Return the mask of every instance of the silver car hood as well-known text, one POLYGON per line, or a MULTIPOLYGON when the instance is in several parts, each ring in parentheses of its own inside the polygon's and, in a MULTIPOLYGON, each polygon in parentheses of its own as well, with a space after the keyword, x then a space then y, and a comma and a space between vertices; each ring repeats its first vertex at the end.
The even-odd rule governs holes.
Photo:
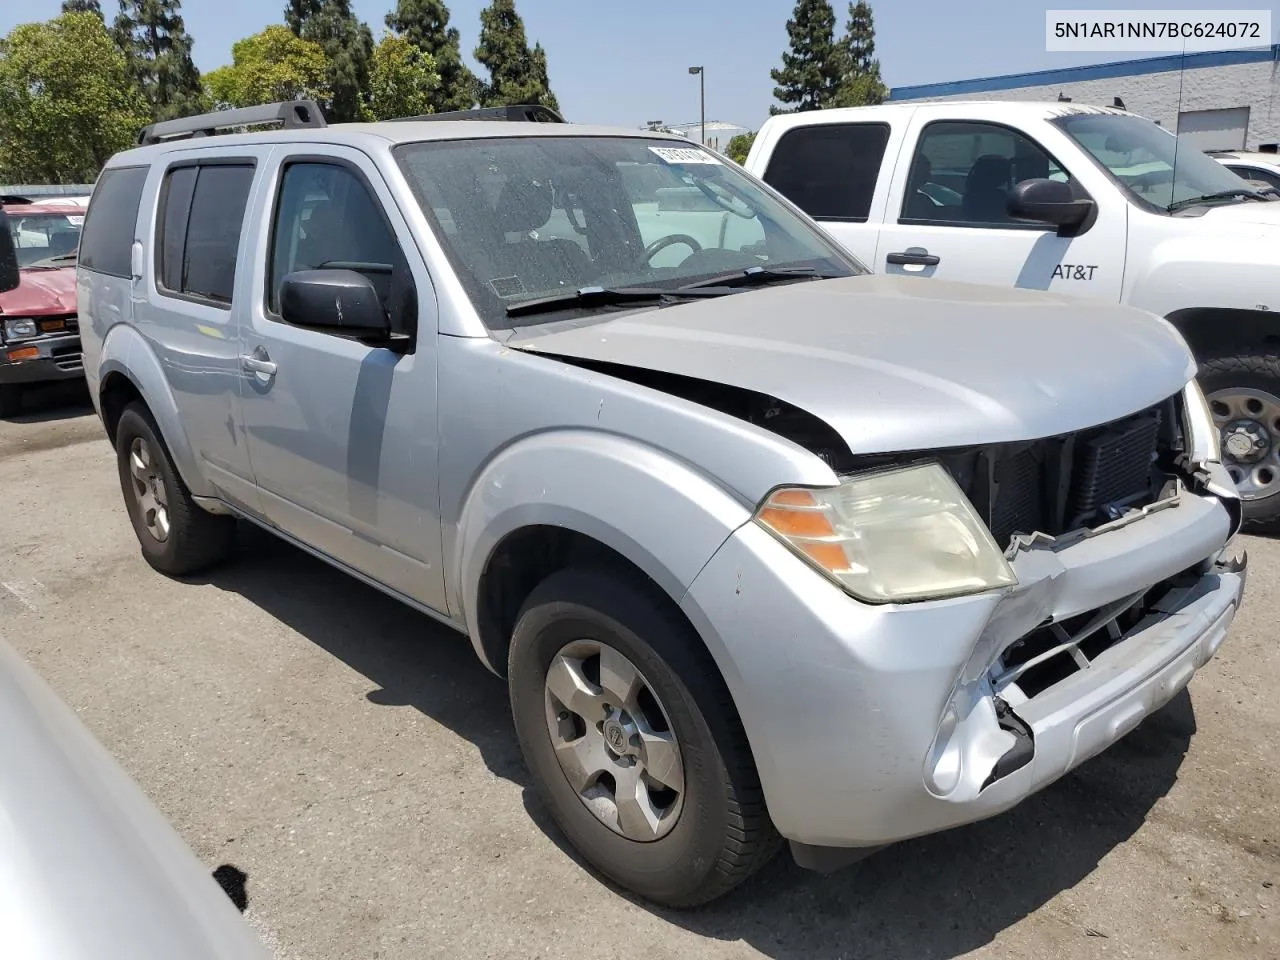
POLYGON ((506 345, 526 351, 665 372, 748 389, 790 403, 824 420, 843 437, 853 453, 879 453, 1037 439, 1102 424, 1141 410, 1178 392, 1195 373, 1195 363, 1180 336, 1164 320, 1134 309, 1039 292, 940 281, 869 276, 785 285, 633 313, 571 329, 522 328, 506 345))

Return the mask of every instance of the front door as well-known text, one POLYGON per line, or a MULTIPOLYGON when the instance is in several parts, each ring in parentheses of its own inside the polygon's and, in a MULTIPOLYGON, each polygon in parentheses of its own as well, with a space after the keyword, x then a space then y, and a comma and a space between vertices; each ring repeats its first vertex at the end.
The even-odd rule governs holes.
POLYGON ((435 608, 444 609, 437 479, 436 310, 434 291, 405 224, 376 165, 361 152, 329 147, 324 158, 277 155, 273 190, 265 191, 260 216, 272 225, 259 244, 257 295, 240 343, 242 407, 254 474, 265 517, 293 537, 402 594, 435 608), (294 271, 344 268, 362 273, 374 283, 395 330, 412 336, 408 350, 394 350, 286 324, 278 312, 281 279, 294 271))
POLYGON ((996 123, 964 119, 923 121, 917 117, 906 141, 911 145, 911 164, 898 165, 890 195, 888 216, 879 236, 876 272, 1054 291, 1118 302, 1122 293, 1127 235, 1127 204, 1100 204, 1095 219, 1073 236, 1059 236, 1056 228, 1014 221, 1007 209, 1011 187, 1026 179, 1046 178, 1072 182, 1072 173, 1025 133, 996 123))

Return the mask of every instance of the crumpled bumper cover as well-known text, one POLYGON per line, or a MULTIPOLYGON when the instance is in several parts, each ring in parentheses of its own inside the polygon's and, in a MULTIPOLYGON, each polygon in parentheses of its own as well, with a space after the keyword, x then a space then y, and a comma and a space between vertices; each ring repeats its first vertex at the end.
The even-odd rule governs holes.
POLYGON ((1014 561, 1020 585, 1011 591, 920 604, 873 606, 860 604, 819 576, 763 530, 750 523, 732 536, 693 583, 682 604, 721 665, 748 733, 773 821, 807 866, 822 867, 821 848, 870 848, 975 821, 1004 811, 1118 740, 1175 695, 1220 646, 1242 598, 1247 562, 1242 551, 1224 548, 1235 531, 1235 520, 1217 497, 1187 494, 1177 506, 1072 545, 1024 550, 1014 561), (1012 706, 1032 740, 1030 756, 993 780, 993 770, 1018 739, 996 717, 1004 703, 990 684, 997 656, 1013 642, 1042 623, 1090 611, 1179 574, 1182 579, 1139 623, 1077 673, 1012 706))

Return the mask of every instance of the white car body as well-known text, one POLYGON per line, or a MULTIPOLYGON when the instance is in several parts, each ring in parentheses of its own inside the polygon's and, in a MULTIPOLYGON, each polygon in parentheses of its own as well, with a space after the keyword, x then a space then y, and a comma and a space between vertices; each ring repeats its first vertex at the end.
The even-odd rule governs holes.
MULTIPOLYGON (((1269 344, 1280 336, 1280 205, 1243 197, 1169 210, 1138 195, 1128 177, 1159 177, 1161 164, 1136 164, 1117 173, 1066 131, 1079 118, 1117 117, 1156 141, 1168 133, 1127 111, 1071 103, 951 102, 892 104, 781 115, 770 118, 760 130, 744 166, 786 194, 874 272, 1038 289, 1136 306, 1173 322, 1201 361, 1202 382, 1214 405, 1231 470, 1255 522, 1280 516, 1280 348, 1269 344), (918 203, 920 191, 907 192, 917 163, 936 159, 916 150, 931 125, 957 122, 982 125, 996 143, 1002 131, 1013 131, 1057 165, 1048 179, 1069 180, 1095 206, 1089 219, 1073 231, 1031 222, 938 222, 908 213, 907 200, 918 203), (785 137, 803 128, 860 125, 888 132, 881 161, 856 150, 835 159, 812 134, 809 147, 777 152, 785 137), (850 216, 830 217, 814 207, 822 176, 834 177, 837 165, 870 191, 869 203, 850 216)), ((1203 153, 1175 152, 1168 193, 1176 193, 1183 168, 1196 166, 1222 189, 1235 181, 1218 179, 1218 168, 1203 153)), ((935 183, 924 175, 933 197, 962 199, 957 190, 935 183)), ((1012 157, 1009 185, 1016 186, 1019 157, 1012 157)), ((952 180, 951 188, 965 183, 962 166, 952 180)), ((971 159, 970 177, 983 158, 971 159)))
POLYGON ((1280 190, 1280 154, 1272 153, 1244 151, 1215 151, 1210 154, 1216 161, 1231 170, 1242 178, 1280 190))

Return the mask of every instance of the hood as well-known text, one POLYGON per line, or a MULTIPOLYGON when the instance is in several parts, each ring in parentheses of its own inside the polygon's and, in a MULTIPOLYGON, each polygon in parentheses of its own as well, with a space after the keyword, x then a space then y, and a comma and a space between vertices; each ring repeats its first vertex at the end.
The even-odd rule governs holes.
POLYGON ((1247 224, 1265 226, 1280 226, 1280 200, 1268 202, 1243 202, 1211 207, 1202 215, 1201 221, 1217 226, 1229 228, 1239 224, 1247 224))
POLYGON ((9 316, 43 316, 76 313, 75 265, 53 269, 24 269, 20 271, 20 284, 16 289, 0 294, 0 313, 9 316))
POLYGON ((1136 412, 1177 393, 1194 374, 1196 365, 1180 336, 1164 320, 1134 309, 1044 293, 925 279, 867 276, 784 285, 625 315, 575 329, 542 332, 521 330, 506 346, 542 354, 637 367, 735 386, 779 399, 821 418, 840 434, 854 454, 895 452, 1038 439, 1102 424, 1136 412))

